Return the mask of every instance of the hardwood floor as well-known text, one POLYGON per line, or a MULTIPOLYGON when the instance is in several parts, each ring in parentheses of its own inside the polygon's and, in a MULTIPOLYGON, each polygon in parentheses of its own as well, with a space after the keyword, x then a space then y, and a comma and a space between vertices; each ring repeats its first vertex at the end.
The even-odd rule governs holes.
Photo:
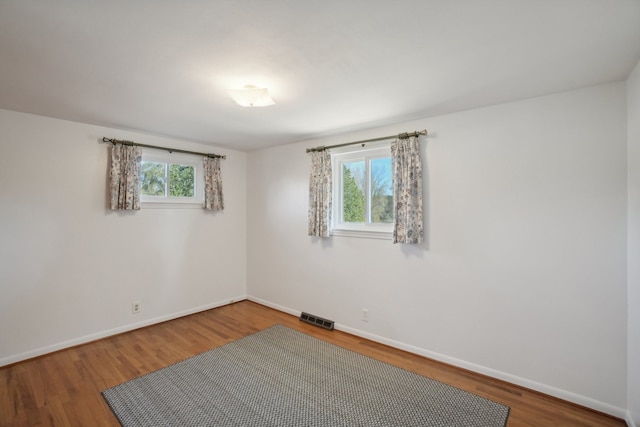
POLYGON ((5 367, 0 369, 0 426, 120 426, 117 420, 100 394, 102 390, 279 323, 324 340, 510 406, 509 427, 534 426, 626 426, 624 421, 504 382, 447 365, 337 331, 328 331, 299 321, 296 317, 247 301, 237 303, 104 339, 5 367))

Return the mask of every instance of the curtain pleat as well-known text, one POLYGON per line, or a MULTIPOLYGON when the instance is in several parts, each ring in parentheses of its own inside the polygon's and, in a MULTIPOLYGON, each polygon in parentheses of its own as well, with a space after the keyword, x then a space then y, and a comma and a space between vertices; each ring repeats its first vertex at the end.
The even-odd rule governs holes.
POLYGON ((394 220, 393 243, 401 243, 418 244, 423 242, 423 214, 422 191, 422 169, 419 142, 417 136, 393 141, 391 145, 392 161, 394 204, 394 220))
POLYGON ((326 151, 311 152, 311 167, 309 187, 309 204, 308 221, 309 219, 308 232, 309 236, 325 237, 329 237, 332 205, 332 176, 331 155, 326 151))
POLYGON ((204 207, 205 210, 220 211, 224 209, 222 178, 220 166, 220 158, 214 158, 206 157, 203 161, 204 185, 205 200, 204 207))
POLYGON ((112 147, 111 154, 110 183, 110 208, 113 210, 140 210, 140 171, 142 152, 140 147, 116 144, 112 147))

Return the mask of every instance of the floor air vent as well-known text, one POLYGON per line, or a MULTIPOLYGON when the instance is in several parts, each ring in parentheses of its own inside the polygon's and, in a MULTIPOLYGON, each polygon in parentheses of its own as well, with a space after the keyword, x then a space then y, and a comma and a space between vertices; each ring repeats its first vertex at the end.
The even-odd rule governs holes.
POLYGON ((324 328, 328 330, 334 330, 334 321, 328 320, 308 313, 302 312, 300 316, 300 320, 305 322, 311 324, 324 328))

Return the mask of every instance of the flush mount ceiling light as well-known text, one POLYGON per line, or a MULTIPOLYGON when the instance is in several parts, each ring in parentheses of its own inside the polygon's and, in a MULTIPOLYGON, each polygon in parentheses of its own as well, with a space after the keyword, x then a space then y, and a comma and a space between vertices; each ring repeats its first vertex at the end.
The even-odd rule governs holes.
POLYGON ((243 89, 239 89, 229 90, 229 93, 232 99, 238 104, 244 107, 262 107, 276 104, 275 103, 269 94, 267 88, 260 88, 253 85, 245 85, 243 89))

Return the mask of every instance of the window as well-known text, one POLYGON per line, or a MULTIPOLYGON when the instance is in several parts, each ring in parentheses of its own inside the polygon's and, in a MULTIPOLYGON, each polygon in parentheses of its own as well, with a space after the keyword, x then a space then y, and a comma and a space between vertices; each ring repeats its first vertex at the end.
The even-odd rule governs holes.
POLYGON ((392 164, 389 143, 365 148, 352 148, 348 151, 332 153, 333 171, 333 195, 332 234, 363 237, 384 238, 391 238, 393 229, 393 215, 392 164))
POLYGON ((143 152, 141 167, 141 201, 145 207, 196 207, 202 206, 203 200, 203 179, 202 162, 198 157, 161 151, 146 149, 143 152))

